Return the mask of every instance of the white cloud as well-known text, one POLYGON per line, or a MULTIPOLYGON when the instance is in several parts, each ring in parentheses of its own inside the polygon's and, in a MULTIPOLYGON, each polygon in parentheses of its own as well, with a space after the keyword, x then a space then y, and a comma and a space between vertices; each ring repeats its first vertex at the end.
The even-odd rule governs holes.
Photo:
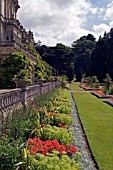
POLYGON ((47 0, 50 4, 56 6, 57 5, 59 7, 65 8, 66 6, 72 4, 74 0, 47 0))
POLYGON ((99 8, 98 11, 99 13, 98 18, 100 18, 100 23, 98 24, 95 23, 93 26, 92 30, 93 32, 93 34, 97 39, 100 35, 103 36, 105 31, 108 32, 109 32, 112 27, 113 29, 113 20, 112 22, 113 18, 113 1, 106 6, 107 7, 99 8), (104 24, 103 22, 104 20, 104 24))
POLYGON ((97 14, 98 10, 98 8, 94 8, 96 7, 90 9, 90 10, 92 14, 97 14))
MULTIPOLYGON (((89 33, 89 31, 85 29, 85 25, 86 25, 88 20, 88 16, 96 14, 98 11, 98 9, 91 5, 91 3, 85 0, 43 0, 37 1, 39 0, 33 0, 31 3, 31 0, 19 0, 21 8, 19 10, 18 16, 22 25, 27 29, 31 28, 30 29, 34 32, 36 41, 41 40, 42 44, 50 45, 54 45, 59 42, 64 43, 67 45, 69 45, 75 40, 80 37, 89 33)), ((98 30, 97 29, 95 25, 94 27, 94 31, 98 30)))
POLYGON ((96 37, 100 37, 99 36, 104 34, 105 30, 107 33, 109 30, 109 26, 105 24, 101 23, 102 24, 96 25, 93 26, 93 30, 95 34, 96 37))
POLYGON ((106 10, 104 8, 100 8, 98 9, 100 14, 101 14, 106 10))
POLYGON ((105 19, 113 20, 113 0, 112 2, 108 4, 106 9, 104 19, 107 20, 105 19))
POLYGON ((100 35, 103 36, 105 32, 109 32, 112 27, 113 29, 113 21, 111 22, 107 25, 108 24, 104 24, 102 23, 98 25, 94 25, 93 28, 93 32, 94 30, 93 34, 97 39, 100 35))
POLYGON ((113 22, 112 20, 109 24, 110 28, 113 28, 113 22))

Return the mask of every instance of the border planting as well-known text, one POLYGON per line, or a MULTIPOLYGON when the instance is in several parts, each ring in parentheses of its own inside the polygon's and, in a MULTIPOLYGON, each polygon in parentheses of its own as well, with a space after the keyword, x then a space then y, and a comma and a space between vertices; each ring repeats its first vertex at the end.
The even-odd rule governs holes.
POLYGON ((113 96, 111 95, 107 95, 102 92, 103 91, 97 90, 95 90, 90 93, 92 94, 99 98, 111 98, 113 96))

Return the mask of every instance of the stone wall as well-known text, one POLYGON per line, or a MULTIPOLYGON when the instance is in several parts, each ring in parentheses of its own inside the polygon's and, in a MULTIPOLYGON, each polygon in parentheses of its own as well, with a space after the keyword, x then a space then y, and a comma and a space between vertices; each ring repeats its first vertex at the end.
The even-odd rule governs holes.
POLYGON ((23 106, 26 106, 27 103, 33 101, 33 99, 42 94, 46 94, 56 87, 60 86, 62 84, 58 81, 54 82, 52 82, 43 84, 42 86, 38 85, 30 86, 27 87, 22 89, 18 89, 10 90, 6 92, 1 92, 0 95, 0 127, 1 129, 6 120, 10 118, 12 114, 12 113, 14 110, 23 106))

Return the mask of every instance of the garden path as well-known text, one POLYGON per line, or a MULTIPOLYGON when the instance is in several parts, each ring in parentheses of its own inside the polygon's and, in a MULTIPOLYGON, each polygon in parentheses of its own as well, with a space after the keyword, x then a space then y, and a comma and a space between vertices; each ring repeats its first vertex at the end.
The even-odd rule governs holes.
MULTIPOLYGON (((82 126, 80 122, 79 116, 77 110, 77 108, 74 102, 71 91, 70 92, 70 97, 71 105, 73 113, 72 115, 73 121, 72 126, 69 128, 73 128, 74 130, 73 140, 74 138, 76 139, 74 143, 75 146, 77 146, 79 152, 83 153, 82 154, 81 160, 82 166, 81 170, 97 170, 96 166, 92 158, 91 153, 89 149, 88 144, 87 144, 85 135, 83 131, 82 126)), ((80 92, 82 92, 81 90, 80 92)), ((85 92, 84 90, 83 92, 85 92)))

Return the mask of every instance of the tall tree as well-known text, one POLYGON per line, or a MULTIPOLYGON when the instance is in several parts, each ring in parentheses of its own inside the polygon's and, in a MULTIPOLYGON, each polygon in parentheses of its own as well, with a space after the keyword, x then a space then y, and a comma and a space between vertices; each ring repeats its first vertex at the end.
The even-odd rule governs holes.
POLYGON ((41 46, 36 47, 36 50, 39 52, 43 59, 44 60, 48 63, 53 67, 54 67, 55 71, 56 69, 59 75, 60 75, 64 74, 68 76, 70 78, 68 79, 73 79, 73 68, 71 63, 73 63, 73 55, 71 51, 71 48, 61 43, 57 43, 59 44, 55 44, 57 45, 53 47, 41 46))
POLYGON ((109 33, 106 33, 105 31, 103 38, 100 37, 91 56, 90 63, 90 75, 96 75, 100 81, 104 81, 103 80, 105 77, 107 73, 113 78, 113 29, 111 29, 109 33))
POLYGON ((85 74, 89 74, 89 67, 90 57, 95 47, 95 43, 96 44, 94 36, 90 34, 86 35, 88 36, 84 36, 79 39, 78 40, 73 42, 72 46, 72 50, 75 57, 75 72, 78 80, 80 80, 82 78, 82 74, 87 73, 85 74))

